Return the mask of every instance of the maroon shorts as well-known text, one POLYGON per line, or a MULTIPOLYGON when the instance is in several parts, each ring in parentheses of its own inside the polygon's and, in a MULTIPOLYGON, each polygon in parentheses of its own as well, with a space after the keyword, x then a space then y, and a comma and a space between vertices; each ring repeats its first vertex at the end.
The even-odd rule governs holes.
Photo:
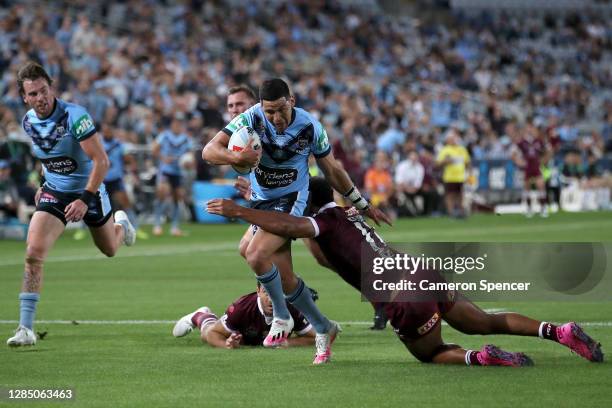
POLYGON ((526 170, 525 168, 525 180, 529 180, 539 178, 537 177, 542 177, 542 171, 541 173, 540 169, 531 169, 527 168, 526 170))
POLYGON ((447 183, 444 183, 445 192, 448 193, 452 193, 461 194, 463 190, 463 185, 464 183, 455 182, 449 183, 451 182, 447 183))
POLYGON ((440 324, 443 314, 451 310, 455 303, 457 294, 457 291, 448 291, 448 300, 444 301, 402 302, 398 302, 388 303, 384 309, 391 325, 398 336, 404 342, 415 340, 425 335, 440 324))

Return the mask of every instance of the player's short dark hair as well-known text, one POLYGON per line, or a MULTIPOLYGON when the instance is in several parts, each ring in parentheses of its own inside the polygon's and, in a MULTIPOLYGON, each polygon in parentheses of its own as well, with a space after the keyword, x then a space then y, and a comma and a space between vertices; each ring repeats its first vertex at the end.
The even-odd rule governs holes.
POLYGON ((33 81, 41 78, 45 79, 50 86, 52 85, 53 81, 52 79, 41 65, 35 62, 31 61, 20 68, 17 74, 17 83, 20 94, 23 95, 24 93, 23 83, 27 80, 33 81))
POLYGON ((259 90, 259 94, 260 100, 273 101, 283 97, 289 99, 291 93, 288 85, 285 81, 280 78, 272 78, 264 81, 261 85, 259 90))
POLYGON ((325 178, 321 177, 312 177, 309 182, 310 200, 310 205, 319 208, 326 204, 334 201, 333 190, 325 178))
POLYGON ((229 88, 228 92, 228 96, 231 95, 241 92, 243 92, 250 98, 254 101, 257 99, 254 91, 248 85, 244 84, 240 84, 229 88))

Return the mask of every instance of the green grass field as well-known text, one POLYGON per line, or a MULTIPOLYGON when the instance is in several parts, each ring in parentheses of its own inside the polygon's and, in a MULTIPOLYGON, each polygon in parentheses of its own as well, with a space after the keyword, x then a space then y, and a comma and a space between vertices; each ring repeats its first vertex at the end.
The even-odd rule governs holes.
MULTIPOLYGON (((389 328, 383 332, 370 332, 371 306, 360 301, 360 296, 333 273, 317 266, 300 241, 294 245, 294 269, 321 294, 319 305, 328 316, 343 323, 344 331, 334 347, 334 362, 326 366, 312 367, 313 348, 273 350, 247 348, 233 351, 214 349, 201 345, 196 333, 181 339, 171 337, 172 321, 204 304, 220 314, 233 299, 254 289, 254 279, 235 249, 245 225, 209 226, 195 225, 187 227, 190 237, 178 238, 167 237, 138 242, 134 248, 123 248, 114 259, 104 259, 89 240, 74 241, 69 230, 52 251, 45 268, 45 282, 36 319, 47 321, 108 321, 104 324, 82 324, 39 323, 35 330, 49 332, 35 347, 15 350, 0 344, 0 388, 74 388, 77 400, 65 404, 82 407, 162 407, 181 406, 224 407, 305 406, 388 407, 413 406, 522 406, 597 407, 610 406, 612 367, 608 362, 594 365, 570 353, 566 348, 534 338, 466 336, 444 326, 444 339, 475 350, 490 342, 507 349, 524 351, 534 359, 536 367, 521 369, 425 365, 411 357, 389 328), (123 320, 140 320, 140 324, 119 324, 123 320)), ((612 213, 557 214, 548 219, 527 220, 519 216, 475 216, 465 222, 445 219, 401 220, 392 228, 381 228, 383 237, 394 242, 427 241, 612 241, 612 213)), ((605 353, 612 341, 612 303, 515 303, 485 303, 482 307, 512 310, 555 323, 573 320, 589 324, 585 329, 603 344, 605 353)), ((0 241, 0 340, 5 341, 16 326, 24 242, 0 241)), ((60 406, 60 402, 48 402, 47 406, 60 406)))

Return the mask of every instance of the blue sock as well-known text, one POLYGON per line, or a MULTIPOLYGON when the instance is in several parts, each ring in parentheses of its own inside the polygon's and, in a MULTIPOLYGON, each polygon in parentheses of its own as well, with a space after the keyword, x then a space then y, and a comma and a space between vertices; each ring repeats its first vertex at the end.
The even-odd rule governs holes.
POLYGON ((181 208, 180 203, 173 203, 172 212, 172 228, 178 228, 180 221, 180 212, 181 208))
POLYGON ((36 307, 39 300, 40 295, 37 293, 33 293, 23 292, 19 294, 20 306, 20 325, 33 330, 33 324, 36 311, 36 307))
POLYGON ((328 332, 331 325, 328 319, 320 311, 313 301, 311 291, 304 283, 302 279, 298 279, 298 284, 294 292, 287 296, 287 301, 297 308, 306 318, 312 325, 317 333, 323 334, 328 332))
POLYGON ((156 199, 154 207, 154 225, 157 226, 161 226, 161 217, 167 213, 170 203, 166 200, 161 201, 156 199))
POLYGON ((288 310, 282 286, 281 276, 276 266, 273 264, 271 269, 269 271, 262 275, 257 276, 256 278, 265 289, 272 302, 274 318, 275 317, 285 320, 289 320, 291 316, 288 310))

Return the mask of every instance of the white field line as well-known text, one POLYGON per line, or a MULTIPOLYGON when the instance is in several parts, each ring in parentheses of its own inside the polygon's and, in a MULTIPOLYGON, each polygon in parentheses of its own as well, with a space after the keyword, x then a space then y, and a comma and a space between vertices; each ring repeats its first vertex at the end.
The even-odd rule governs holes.
MULTIPOLYGON (((140 250, 137 248, 124 249, 116 255, 116 258, 149 257, 156 256, 168 256, 198 253, 229 251, 233 251, 238 257, 238 245, 236 240, 236 243, 230 242, 224 242, 216 244, 196 244, 177 246, 167 246, 156 248, 147 247, 146 249, 140 250)), ((70 255, 50 256, 44 263, 83 261, 97 259, 104 259, 107 257, 98 252, 70 255)), ((23 257, 0 260, 0 267, 9 266, 16 266, 23 265, 23 257)))
MULTIPOLYGON (((451 241, 461 237, 469 239, 473 235, 489 235, 497 237, 507 235, 551 231, 579 230, 591 227, 599 229, 608 225, 612 226, 612 222, 603 221, 588 221, 563 224, 523 226, 514 226, 482 228, 459 231, 446 230, 429 232, 423 231, 397 231, 389 230, 383 234, 388 243, 392 241, 399 242, 403 239, 413 241, 417 239, 422 242, 430 239, 438 241, 444 238, 451 241)), ((168 256, 215 252, 219 256, 232 256, 237 253, 238 237, 235 241, 226 241, 213 244, 201 244, 173 245, 154 248, 149 247, 139 250, 138 246, 128 249, 124 249, 117 254, 116 258, 150 257, 155 256, 168 256)), ((45 263, 83 261, 107 258, 99 252, 84 253, 81 251, 77 253, 55 256, 51 255, 45 263)), ((0 259, 0 267, 15 266, 23 265, 23 255, 0 259)))

